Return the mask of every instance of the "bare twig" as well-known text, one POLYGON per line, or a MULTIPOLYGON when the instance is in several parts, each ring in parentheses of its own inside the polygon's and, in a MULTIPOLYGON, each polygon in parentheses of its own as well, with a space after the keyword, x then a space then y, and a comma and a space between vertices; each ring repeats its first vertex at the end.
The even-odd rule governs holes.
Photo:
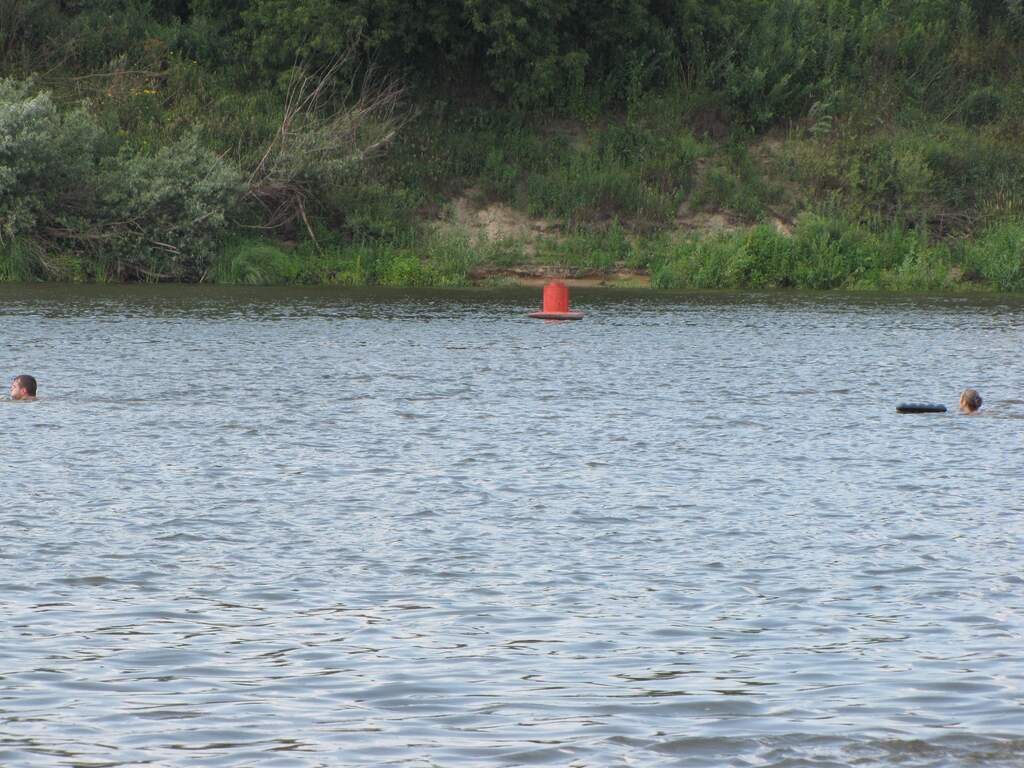
POLYGON ((154 239, 150 239, 149 242, 153 245, 169 253, 180 255, 181 251, 175 246, 171 244, 161 242, 154 239))
POLYGON ((316 198, 317 192, 343 169, 356 166, 379 152, 393 140, 403 119, 400 113, 403 91, 395 80, 380 75, 371 67, 361 79, 349 78, 341 95, 337 93, 340 73, 353 63, 357 50, 352 46, 321 70, 310 73, 300 66, 295 66, 285 94, 280 125, 248 177, 248 197, 265 209, 267 229, 281 229, 302 224, 315 244, 316 240, 308 214, 309 201, 316 198))

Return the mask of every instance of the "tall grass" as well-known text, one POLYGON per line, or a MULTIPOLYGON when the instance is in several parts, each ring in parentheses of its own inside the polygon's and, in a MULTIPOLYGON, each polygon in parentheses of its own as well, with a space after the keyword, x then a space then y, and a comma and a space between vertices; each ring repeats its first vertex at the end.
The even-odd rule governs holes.
POLYGON ((202 279, 207 282, 218 284, 275 285, 294 284, 317 284, 350 286, 433 287, 456 287, 468 284, 471 271, 480 264, 488 249, 477 249, 464 238, 435 235, 425 237, 406 245, 391 245, 383 243, 338 243, 327 245, 307 241, 288 248, 257 238, 237 239, 226 244, 202 279))
POLYGON ((981 279, 989 282, 1001 291, 1017 291, 1024 290, 1024 224, 1017 222, 1008 222, 993 226, 975 241, 962 244, 962 263, 967 279, 981 279))
POLYGON ((43 278, 40 261, 40 254, 38 250, 31 242, 15 237, 7 240, 0 245, 0 282, 27 282, 43 278))
POLYGON ((953 287, 957 280, 949 248, 942 246, 931 246, 918 235, 892 230, 880 236, 859 226, 808 214, 800 220, 792 237, 784 235, 767 225, 704 239, 689 239, 668 252, 655 267, 652 284, 661 288, 732 288, 869 289, 932 290, 953 287))

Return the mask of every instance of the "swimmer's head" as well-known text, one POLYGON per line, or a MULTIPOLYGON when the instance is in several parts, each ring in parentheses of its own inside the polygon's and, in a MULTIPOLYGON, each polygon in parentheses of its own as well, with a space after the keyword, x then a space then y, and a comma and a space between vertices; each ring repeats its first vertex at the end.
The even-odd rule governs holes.
POLYGON ((35 398, 37 391, 37 383, 35 378, 29 375, 19 375, 12 380, 10 391, 10 396, 12 400, 23 400, 35 398))
POLYGON ((960 397, 959 406, 961 411, 968 414, 978 411, 982 404, 982 399, 980 395, 975 389, 970 388, 964 390, 960 397))

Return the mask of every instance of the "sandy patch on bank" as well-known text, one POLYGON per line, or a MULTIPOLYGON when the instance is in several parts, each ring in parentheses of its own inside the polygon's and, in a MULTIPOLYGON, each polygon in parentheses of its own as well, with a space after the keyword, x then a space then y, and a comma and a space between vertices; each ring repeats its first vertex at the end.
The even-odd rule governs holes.
POLYGON ((472 245, 509 241, 522 242, 525 256, 531 256, 536 253, 536 243, 539 239, 559 236, 559 226, 542 218, 532 218, 508 205, 498 202, 482 203, 479 190, 471 188, 450 203, 447 216, 437 222, 436 227, 442 232, 464 235, 472 245))
MULTIPOLYGON (((609 270, 579 269, 530 263, 544 241, 559 240, 563 235, 560 224, 543 218, 532 217, 501 202, 487 202, 478 188, 468 188, 459 196, 446 205, 444 215, 433 224, 439 233, 463 237, 474 247, 497 243, 507 243, 520 249, 523 263, 514 267, 484 265, 470 272, 470 279, 475 283, 504 282, 526 286, 539 286, 553 279, 563 280, 571 287, 644 287, 650 285, 650 275, 647 271, 618 268, 609 270)), ((668 233, 671 238, 681 241, 694 236, 701 238, 740 231, 750 227, 750 222, 739 220, 722 211, 692 210, 687 200, 679 206, 675 219, 668 233)), ((789 236, 792 232, 791 222, 773 214, 769 220, 779 233, 789 236)))
POLYGON ((650 275, 646 271, 625 269, 605 271, 597 270, 577 270, 545 265, 510 268, 495 268, 483 267, 472 271, 469 276, 473 283, 504 282, 527 287, 540 287, 555 279, 562 281, 568 286, 585 288, 598 287, 649 287, 651 283, 650 275))

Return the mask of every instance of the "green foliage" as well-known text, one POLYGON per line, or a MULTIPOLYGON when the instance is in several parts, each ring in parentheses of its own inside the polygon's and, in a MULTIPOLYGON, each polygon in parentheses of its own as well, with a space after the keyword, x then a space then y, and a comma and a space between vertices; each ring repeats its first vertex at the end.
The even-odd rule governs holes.
POLYGON ((423 193, 403 186, 386 186, 370 178, 359 177, 354 184, 340 186, 330 191, 323 201, 323 208, 337 216, 336 229, 346 235, 349 240, 360 242, 381 241, 391 243, 408 242, 414 238, 418 224, 417 214, 423 203, 423 193))
MULTIPOLYGON (((966 78, 1011 79, 1021 64, 1018 43, 1024 20, 1019 0, 987 0, 968 4, 955 0, 778 0, 722 0, 712 3, 689 0, 617 0, 612 4, 588 0, 444 0, 232 0, 223 3, 210 0, 0 0, 0 53, 5 60, 59 61, 81 69, 167 72, 176 56, 232 73, 240 81, 263 88, 273 87, 298 62, 322 67, 346 50, 356 51, 342 75, 366 72, 369 60, 426 88, 491 94, 518 108, 552 110, 588 120, 610 105, 630 112, 649 95, 680 83, 720 93, 744 123, 759 129, 803 116, 814 103, 826 103, 839 89, 858 91, 884 79, 901 97, 936 109, 954 93, 968 93, 966 78)), ((965 112, 975 119, 992 119, 991 93, 965 112)))
POLYGON ((304 273, 302 260, 271 243, 255 239, 244 239, 229 243, 213 257, 205 277, 210 283, 225 284, 266 285, 286 284, 300 282, 304 273))
POLYGON ((538 250, 537 262, 564 267, 603 270, 611 270, 630 264, 635 264, 634 246, 627 234, 617 220, 613 220, 608 226, 602 229, 592 229, 580 230, 558 240, 544 241, 538 250))
POLYGON ((949 253, 945 248, 929 246, 919 238, 897 231, 880 236, 857 226, 816 216, 807 216, 801 219, 793 236, 788 237, 763 224, 746 231, 719 235, 702 240, 690 239, 678 245, 673 252, 655 268, 652 284, 662 288, 731 288, 872 289, 931 290, 949 287, 952 281, 949 253))
POLYGON ((571 227, 584 222, 606 221, 616 218, 641 229, 648 229, 666 224, 672 220, 679 205, 692 188, 696 161, 705 151, 689 132, 660 134, 636 125, 612 124, 602 129, 597 129, 587 141, 564 147, 544 163, 534 163, 532 168, 515 169, 511 164, 511 153, 502 153, 492 167, 500 168, 505 185, 493 184, 489 189, 498 192, 524 187, 526 208, 532 215, 554 217, 564 220, 571 227))
POLYGON ((9 238, 0 244, 0 282, 26 282, 40 279, 40 255, 37 248, 31 241, 18 238, 9 238))
POLYGON ((45 54, 84 69, 138 69, 159 70, 165 66, 168 53, 177 48, 181 30, 180 10, 172 7, 179 4, 147 0, 66 0, 49 5, 61 7, 62 12, 50 11, 55 19, 42 22, 50 28, 45 54))
POLYGON ((100 129, 94 119, 82 108, 61 115, 48 93, 33 93, 32 84, 0 79, 0 240, 33 232, 43 219, 56 209, 63 217, 72 216, 89 204, 89 180, 97 161, 101 137, 100 129))
POLYGON ((469 270, 476 261, 477 256, 466 240, 457 238, 430 238, 416 250, 378 251, 369 272, 370 283, 393 287, 456 287, 466 284, 469 270))
POLYGON ((244 190, 240 174, 211 151, 201 146, 196 135, 191 135, 150 155, 124 152, 104 163, 101 173, 102 202, 106 216, 117 215, 122 223, 117 244, 118 271, 160 279, 192 280, 205 273, 226 223, 226 213, 239 204, 244 190))
POLYGON ((670 220, 675 211, 674 198, 653 185, 638 179, 632 168, 622 162, 608 162, 588 153, 568 156, 559 166, 548 172, 531 175, 527 182, 528 209, 531 215, 554 216, 565 220, 571 225, 586 221, 605 220, 616 216, 640 221, 648 225, 663 224, 670 220))
POLYGON ((466 285, 470 271, 480 260, 486 250, 472 246, 464 238, 445 236, 426 236, 407 246, 389 246, 383 243, 365 244, 335 244, 320 248, 310 241, 287 249, 268 241, 250 237, 230 240, 213 259, 205 278, 209 282, 223 284, 278 285, 283 284, 331 284, 349 286, 380 285, 390 287, 453 287, 466 285))
POLYGON ((724 278, 725 268, 731 255, 736 249, 735 242, 731 236, 721 235, 701 240, 697 238, 690 238, 675 246, 670 256, 664 260, 652 274, 652 286, 663 289, 690 288, 700 289, 724 287, 728 284, 724 278))
POLYGON ((989 228, 976 242, 969 242, 964 245, 962 259, 966 278, 971 279, 980 278, 990 282, 1001 291, 1015 291, 1024 290, 1024 225, 1016 222, 1009 222, 989 228))
POLYGON ((800 288, 828 289, 846 286, 851 287, 861 280, 863 276, 877 268, 875 243, 866 231, 839 221, 810 215, 799 221, 792 243, 793 285, 800 288))
POLYGON ((385 159, 371 170, 381 178, 393 183, 404 184, 442 194, 450 194, 478 182, 486 193, 501 195, 516 189, 524 172, 549 168, 570 148, 567 137, 528 122, 525 115, 497 107, 488 110, 474 104, 453 109, 442 103, 435 105, 437 111, 422 115, 404 128, 385 159))
POLYGON ((232 30, 250 62, 267 72, 281 72, 297 59, 322 63, 355 42, 379 63, 405 67, 426 81, 483 77, 490 89, 522 106, 552 105, 581 116, 586 107, 586 90, 598 89, 607 97, 623 102, 655 83, 666 83, 679 65, 677 32, 701 13, 689 2, 672 2, 665 8, 653 8, 642 0, 621 0, 610 10, 590 0, 537 0, 528 3, 461 0, 439 3, 422 0, 300 0, 253 0, 243 9, 223 12, 207 1, 198 4, 197 16, 207 28, 215 23, 232 30))
POLYGON ((776 171, 805 191, 805 204, 813 204, 830 213, 843 212, 846 216, 876 223, 926 230, 934 236, 943 237, 972 230, 978 223, 996 218, 1024 216, 1024 150, 1018 142, 1003 140, 996 135, 952 126, 933 126, 923 129, 886 133, 853 134, 832 142, 793 142, 777 164, 776 171))
POLYGON ((728 261, 724 276, 727 284, 753 288, 779 288, 792 287, 796 282, 795 270, 797 255, 797 250, 792 242, 767 225, 761 225, 750 230, 728 261))
POLYGON ((963 118, 966 125, 971 126, 978 126, 992 123, 998 118, 1003 108, 1002 99, 992 87, 988 86, 972 91, 965 100, 963 107, 963 118))
POLYGON ((0 0, 0 61, 28 68, 37 63, 60 27, 63 20, 60 16, 58 4, 53 0, 0 0))
POLYGON ((487 192, 502 199, 516 199, 521 174, 514 157, 510 157, 506 152, 499 148, 493 148, 488 152, 482 172, 481 178, 487 192))
POLYGON ((191 136, 149 154, 125 147, 116 155, 109 151, 112 145, 94 119, 81 107, 61 115, 47 93, 32 95, 31 85, 0 80, 0 238, 34 239, 63 252, 95 252, 106 264, 107 274, 129 277, 196 279, 201 275, 226 222, 225 213, 239 203, 243 190, 239 173, 191 136))
POLYGON ((859 284, 854 287, 881 288, 887 290, 920 292, 941 290, 957 287, 955 272, 951 264, 949 251, 944 247, 929 247, 914 242, 903 254, 902 259, 895 267, 882 272, 876 281, 863 286, 859 284))
POLYGON ((812 96, 823 89, 825 74, 816 58, 819 49, 815 45, 825 37, 823 30, 814 28, 820 21, 814 5, 798 0, 782 0, 767 4, 751 26, 741 33, 735 51, 725 62, 722 75, 723 85, 732 105, 748 118, 749 123, 757 127, 765 127, 783 117, 797 113, 810 102, 812 96))
POLYGON ((628 122, 624 124, 612 123, 599 132, 594 143, 596 155, 605 163, 621 162, 635 168, 640 180, 655 187, 663 193, 681 201, 692 189, 697 161, 707 153, 707 149, 688 130, 656 131, 636 122, 628 122))
POLYGON ((715 163, 710 166, 704 176, 701 186, 696 191, 691 201, 692 207, 713 210, 725 210, 747 219, 757 219, 764 211, 765 207, 774 196, 764 179, 760 166, 752 157, 744 144, 734 141, 728 145, 726 153, 715 163))
POLYGON ((1008 290, 1020 289, 1019 222, 1024 220, 1022 3, 1017 0, 829 0, 617 1, 575 0, 227 0, 0 0, 0 74, 42 70, 52 94, 15 80, 0 80, 0 279, 210 279, 218 282, 461 285, 481 262, 518 266, 529 259, 570 268, 651 267, 657 284, 702 287, 940 289, 964 280, 1008 290), (436 236, 424 224, 462 196, 545 219, 543 238, 495 244, 436 236), (348 78, 375 70, 404 75, 420 107, 415 122, 391 121, 393 101, 358 105, 373 115, 357 126, 346 117, 360 95, 348 78), (791 238, 763 224, 741 232, 679 240, 679 229, 701 219, 677 216, 683 204, 755 223, 775 216, 799 221, 791 238), (329 75, 323 91, 296 89, 294 74, 331 62, 351 45, 359 54, 329 75), (288 247, 250 239, 242 224, 269 226, 288 247), (364 152, 386 144, 395 125, 402 130, 386 155, 364 152))

